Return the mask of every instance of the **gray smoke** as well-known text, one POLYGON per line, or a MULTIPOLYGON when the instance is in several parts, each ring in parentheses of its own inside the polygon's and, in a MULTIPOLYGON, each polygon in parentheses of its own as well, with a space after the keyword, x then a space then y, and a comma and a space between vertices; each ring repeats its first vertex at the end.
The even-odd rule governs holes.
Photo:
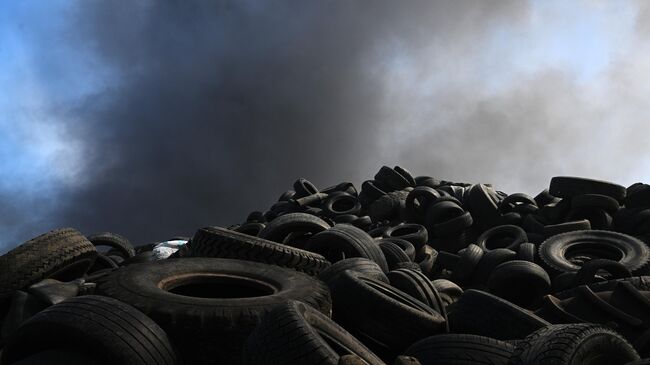
POLYGON ((514 1, 273 1, 194 1, 125 3, 121 1, 79 2, 67 16, 64 41, 71 42, 110 81, 81 100, 57 106, 55 113, 65 114, 66 140, 80 144, 82 160, 75 182, 58 190, 29 221, 9 196, 0 223, 9 234, 8 248, 36 234, 58 226, 73 226, 85 233, 108 230, 120 233, 139 243, 191 234, 198 226, 240 223, 251 210, 266 210, 297 177, 306 177, 322 188, 343 181, 359 182, 372 176, 382 164, 400 164, 417 174, 462 181, 489 182, 506 191, 539 192, 554 174, 571 174, 607 178, 623 183, 632 183, 635 164, 629 153, 643 146, 640 138, 626 128, 643 127, 636 113, 642 102, 612 96, 610 89, 625 83, 632 73, 608 71, 597 86, 580 84, 568 70, 548 68, 529 74, 508 71, 512 60, 492 48, 495 32, 515 32, 529 25, 532 11, 526 2, 514 1))

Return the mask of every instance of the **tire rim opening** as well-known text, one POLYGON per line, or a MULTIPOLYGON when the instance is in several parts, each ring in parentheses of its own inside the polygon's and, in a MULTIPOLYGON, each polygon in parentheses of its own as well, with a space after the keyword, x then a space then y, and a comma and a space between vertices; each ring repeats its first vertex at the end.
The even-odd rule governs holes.
POLYGON ((624 253, 618 248, 606 243, 598 242, 578 242, 566 248, 563 256, 569 261, 571 261, 575 258, 580 258, 580 261, 585 261, 584 258, 597 259, 607 259, 619 262, 624 258, 624 253))
POLYGON ((158 286, 163 290, 178 295, 192 297, 220 299, 245 298, 250 298, 261 297, 271 295, 277 292, 275 287, 267 283, 255 279, 238 276, 207 274, 199 275, 178 276, 161 282, 158 286))

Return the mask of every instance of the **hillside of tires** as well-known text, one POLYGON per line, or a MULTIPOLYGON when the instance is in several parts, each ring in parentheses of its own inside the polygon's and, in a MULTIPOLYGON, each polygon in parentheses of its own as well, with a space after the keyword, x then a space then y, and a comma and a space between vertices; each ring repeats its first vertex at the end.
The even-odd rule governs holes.
POLYGON ((370 179, 357 186, 347 181, 323 189, 300 177, 273 205, 250 213, 242 222, 228 226, 198 227, 192 237, 171 237, 152 244, 133 246, 128 238, 112 232, 84 234, 73 228, 62 228, 39 235, 0 256, 0 365, 59 364, 121 364, 345 365, 538 365, 603 365, 650 364, 650 185, 639 183, 626 187, 615 183, 580 177, 559 176, 551 178, 547 189, 536 193, 504 192, 489 184, 462 183, 415 175, 400 166, 384 166, 370 179))

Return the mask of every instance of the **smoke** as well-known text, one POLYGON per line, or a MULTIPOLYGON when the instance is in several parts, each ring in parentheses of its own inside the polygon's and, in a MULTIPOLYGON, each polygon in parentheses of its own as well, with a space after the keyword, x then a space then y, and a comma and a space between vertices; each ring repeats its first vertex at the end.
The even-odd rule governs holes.
MULTIPOLYGON (((584 80, 577 62, 531 62, 524 56, 530 52, 546 60, 546 50, 536 50, 527 43, 554 44, 540 37, 540 29, 560 32, 570 14, 551 14, 556 7, 509 0, 488 2, 478 1, 330 1, 326 2, 200 1, 166 2, 79 2, 65 9, 65 19, 53 35, 37 30, 32 51, 43 70, 53 61, 44 42, 53 38, 68 50, 53 58, 60 66, 73 54, 75 75, 89 73, 93 80, 83 93, 67 98, 55 97, 66 85, 43 87, 52 100, 46 109, 64 133, 63 144, 75 146, 76 154, 50 159, 59 177, 50 182, 57 189, 36 195, 31 216, 6 193, 0 225, 7 234, 0 242, 8 248, 39 233, 60 226, 73 226, 88 234, 106 230, 123 234, 137 244, 192 233, 199 226, 241 222, 251 210, 265 210, 299 177, 305 177, 322 187, 344 181, 360 182, 371 177, 382 164, 401 164, 418 175, 473 182, 490 182, 505 191, 537 193, 557 174, 587 175, 631 184, 647 159, 640 131, 644 131, 642 80, 649 78, 642 56, 633 61, 628 55, 648 55, 644 49, 622 47, 584 80)), ((634 34, 624 37, 634 44, 647 23, 638 20, 634 34)), ((583 3, 598 14, 610 12, 599 5, 583 3)), ((618 31, 620 21, 605 26, 618 31)))

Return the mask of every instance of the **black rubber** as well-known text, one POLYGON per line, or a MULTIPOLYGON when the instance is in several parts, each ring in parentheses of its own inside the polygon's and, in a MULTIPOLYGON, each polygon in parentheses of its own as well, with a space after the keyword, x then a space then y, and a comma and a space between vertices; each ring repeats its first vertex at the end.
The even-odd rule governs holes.
POLYGON ((542 231, 542 233, 545 237, 549 237, 564 233, 576 231, 587 230, 591 230, 591 222, 586 219, 564 222, 556 224, 549 225, 545 225, 542 231))
POLYGON ((578 271, 580 266, 570 261, 573 256, 587 256, 593 258, 611 259, 619 262, 625 266, 628 270, 633 271, 647 264, 650 256, 650 250, 643 242, 635 238, 621 233, 608 231, 587 230, 564 233, 550 237, 539 246, 539 256, 548 268, 557 272, 578 271))
POLYGON ((467 284, 470 280, 474 271, 485 252, 478 246, 471 243, 460 255, 460 257, 452 272, 451 280, 461 286, 467 284))
POLYGON ((477 288, 484 289, 487 285, 490 275, 495 268, 502 263, 516 259, 516 253, 510 249, 502 248, 498 248, 493 250, 486 252, 479 261, 472 275, 471 286, 477 288))
POLYGON ((455 302, 448 307, 448 314, 450 330, 455 333, 465 333, 490 337, 501 340, 521 339, 533 332, 551 324, 527 310, 494 295, 480 290, 468 289, 455 302))
POLYGON ((107 365, 127 364, 132 365, 148 364, 155 365, 175 365, 181 363, 166 334, 157 324, 141 312, 131 306, 117 300, 103 296, 87 295, 70 299, 42 311, 25 322, 12 336, 2 352, 0 364, 12 364, 47 349, 70 348, 83 353, 107 365))
POLYGON ((307 196, 318 193, 319 191, 310 181, 304 178, 300 178, 294 182, 293 186, 296 194, 291 197, 294 199, 301 198, 307 196))
POLYGON ((571 199, 571 204, 572 208, 598 208, 603 209, 609 213, 615 213, 620 207, 619 202, 615 199, 609 196, 596 194, 583 194, 575 196, 571 199))
POLYGON ((398 173, 403 177, 409 182, 409 186, 413 187, 417 184, 416 183, 414 178, 410 172, 404 168, 399 166, 394 166, 394 171, 398 173))
POLYGON ((99 279, 97 289, 98 293, 120 300, 137 308, 149 316, 165 330, 188 363, 205 363, 207 358, 213 358, 212 362, 240 363, 241 347, 245 339, 259 322, 260 318, 275 306, 291 299, 298 300, 310 305, 326 314, 330 314, 331 304, 328 289, 324 283, 299 272, 261 263, 247 261, 211 258, 181 258, 128 266, 99 279), (216 343, 223 344, 219 346, 209 345, 216 343))
POLYGON ((264 223, 252 222, 248 222, 236 228, 234 231, 246 234, 252 236, 256 237, 259 236, 260 232, 265 228, 265 224, 264 223))
POLYGON ((501 341, 486 337, 467 334, 445 334, 426 338, 411 345, 405 352, 406 355, 416 357, 422 365, 471 365, 478 364, 501 365, 507 365, 510 357, 514 350, 514 346, 506 342, 501 341))
POLYGON ((364 364, 377 365, 385 365, 382 361, 348 332, 323 314, 309 306, 296 301, 291 301, 279 306, 264 316, 261 322, 251 334, 246 341, 243 353, 243 365, 300 365, 309 364, 338 365, 341 357, 348 354, 354 354, 364 360, 364 364))
POLYGON ((378 240, 378 242, 382 242, 384 241, 391 242, 395 244, 401 248, 404 251, 411 261, 414 261, 416 256, 416 251, 414 245, 410 242, 400 238, 394 238, 388 237, 390 238, 383 238, 378 240))
POLYGON ((526 242, 521 244, 520 244, 517 250, 517 254, 516 259, 524 261, 535 262, 535 253, 537 249, 535 245, 532 243, 526 242))
POLYGON ((412 262, 408 256, 400 247, 393 243, 389 241, 383 241, 379 240, 381 241, 377 241, 381 250, 385 257, 390 271, 396 269, 398 264, 406 262, 412 262))
POLYGON ((428 241, 428 234, 427 230, 424 226, 417 224, 410 223, 406 223, 391 227, 383 233, 384 237, 391 238, 399 238, 410 242, 415 248, 416 252, 419 252, 422 248, 428 241))
POLYGON ((492 228, 482 233, 477 240, 477 245, 485 251, 488 251, 497 248, 506 248, 514 251, 518 248, 520 244, 527 241, 527 236, 525 231, 520 227, 512 225, 500 225, 492 228))
POLYGON ((43 279, 51 278, 63 281, 69 281, 82 277, 92 265, 97 255, 95 247, 80 233, 76 230, 71 228, 62 228, 38 236, 16 247, 0 257, 0 303, 9 298, 15 290, 22 289, 43 279))
POLYGON ((551 282, 549 276, 543 268, 536 264, 528 261, 513 260, 501 264, 495 268, 490 275, 488 282, 488 288, 490 292, 511 302, 526 308, 531 308, 538 304, 543 296, 551 292, 551 282))
POLYGON ((386 194, 373 201, 368 208, 368 214, 374 222, 385 220, 391 221, 394 220, 402 220, 402 215, 405 214, 405 202, 408 192, 401 190, 397 190, 386 194))
POLYGON ((499 208, 501 212, 505 213, 512 212, 517 206, 526 205, 531 205, 537 207, 537 202, 533 198, 528 195, 521 193, 515 193, 508 196, 502 200, 499 204, 499 208))
POLYGON ((627 278, 632 276, 631 272, 622 264, 616 261, 604 259, 594 259, 583 264, 574 277, 574 286, 577 286, 591 284, 595 281, 595 277, 598 272, 602 270, 611 275, 608 279, 616 279, 627 278))
POLYGON ((333 217, 341 215, 357 215, 361 212, 362 207, 358 200, 358 198, 346 193, 341 192, 330 194, 323 204, 323 210, 328 216, 333 217))
POLYGON ((519 342, 508 364, 515 365, 622 365, 630 361, 638 360, 639 356, 634 349, 620 334, 609 328, 591 324, 567 324, 548 326, 529 335, 524 340, 519 342))
POLYGON ((430 205, 440 197, 440 193, 433 188, 426 186, 419 186, 410 191, 405 202, 405 208, 407 213, 411 219, 417 219, 422 220, 426 214, 426 212, 430 205))
POLYGON ((307 243, 306 248, 309 251, 319 253, 332 262, 335 262, 345 258, 356 257, 364 257, 376 262, 381 267, 384 272, 388 272, 388 265, 382 252, 375 240, 364 231, 354 226, 346 224, 338 224, 327 230, 314 235, 307 243))
POLYGON ((434 233, 438 236, 443 237, 447 237, 458 233, 472 226, 473 222, 473 219, 470 213, 468 211, 458 216, 442 222, 433 225, 432 228, 434 233))
POLYGON ((95 246, 108 246, 116 250, 126 259, 135 256, 135 249, 127 238, 117 234, 109 232, 104 232, 102 233, 98 233, 88 236, 87 239, 95 246))
POLYGON ((319 274, 318 278, 328 284, 339 275, 341 275, 344 271, 349 270, 355 271, 363 274, 371 278, 385 283, 389 283, 389 280, 384 272, 375 262, 365 258, 349 258, 337 262, 324 270, 319 274))
POLYGON ((408 269, 399 269, 389 272, 387 275, 391 285, 419 300, 438 312, 447 320, 447 315, 444 302, 443 301, 432 282, 421 272, 408 269))
POLYGON ((571 198, 578 195, 587 194, 597 194, 609 196, 620 202, 626 197, 626 188, 620 185, 614 184, 609 182, 584 178, 574 177, 558 176, 551 179, 549 190, 549 193, 554 196, 562 198, 571 198))
POLYGON ((476 184, 469 189, 468 196, 468 207, 477 225, 484 229, 488 228, 494 225, 500 214, 497 201, 490 188, 482 184, 476 184))
POLYGON ((392 190, 400 190, 413 185, 407 179, 398 172, 391 168, 387 166, 382 166, 374 177, 375 180, 383 184, 392 190))
POLYGON ((379 343, 391 350, 395 355, 399 354, 412 343, 425 337, 444 332, 446 323, 443 316, 425 304, 405 293, 385 283, 368 278, 362 274, 348 270, 337 278, 330 286, 334 308, 334 316, 344 327, 357 335, 362 334, 364 338, 370 338, 363 342, 372 348, 371 344, 379 343))
POLYGON ((309 214, 297 212, 299 213, 288 213, 274 219, 270 222, 266 224, 265 228, 259 232, 259 237, 268 240, 281 243, 292 233, 297 232, 315 234, 323 231, 331 227, 328 223, 318 217, 309 214))

